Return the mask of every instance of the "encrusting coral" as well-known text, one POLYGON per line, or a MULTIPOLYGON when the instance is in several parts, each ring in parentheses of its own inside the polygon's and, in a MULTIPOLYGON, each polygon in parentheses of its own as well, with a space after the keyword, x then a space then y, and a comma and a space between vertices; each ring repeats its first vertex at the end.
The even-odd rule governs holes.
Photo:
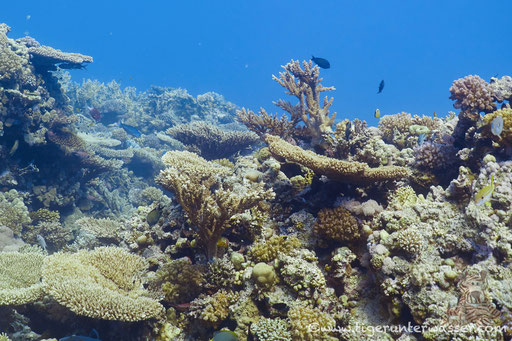
POLYGON ((265 190, 263 184, 248 181, 241 183, 229 178, 232 170, 205 160, 196 154, 184 151, 172 151, 165 154, 162 159, 167 168, 160 173, 157 180, 163 187, 174 192, 178 201, 187 214, 192 224, 198 228, 198 241, 205 248, 208 258, 217 257, 217 243, 222 234, 227 228, 228 221, 236 215, 256 205, 264 200, 273 198, 275 193, 271 190, 265 190))
POLYGON ((83 250, 73 254, 59 252, 47 257, 44 261, 42 272, 45 291, 51 295, 55 300, 77 314, 100 319, 126 321, 138 321, 156 317, 163 312, 163 307, 143 288, 144 278, 144 273, 148 265, 144 259, 121 248, 109 247, 101 247, 91 251, 83 250))
POLYGON ((359 162, 340 160, 317 154, 311 151, 293 145, 275 136, 267 135, 264 140, 268 144, 270 152, 278 159, 284 159, 289 162, 294 162, 309 168, 319 175, 324 175, 333 180, 349 183, 364 183, 376 181, 396 180, 408 177, 409 172, 406 168, 398 166, 383 166, 376 168, 370 168, 367 164, 359 162))

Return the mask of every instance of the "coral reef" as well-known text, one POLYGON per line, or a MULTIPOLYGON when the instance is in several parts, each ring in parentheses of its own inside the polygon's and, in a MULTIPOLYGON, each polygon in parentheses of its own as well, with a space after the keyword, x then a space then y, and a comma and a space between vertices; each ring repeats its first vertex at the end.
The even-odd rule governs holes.
POLYGON ((237 152, 242 150, 253 144, 258 140, 257 136, 253 133, 238 131, 228 131, 222 130, 208 123, 202 122, 195 122, 190 124, 180 125, 170 128, 165 133, 186 145, 192 151, 196 152, 203 157, 208 160, 219 158, 225 158, 230 156, 237 152))
POLYGON ((42 271, 41 270, 43 263, 44 256, 38 253, 0 252, 0 305, 21 305, 33 302, 43 296, 43 286, 41 282, 42 271))
POLYGON ((143 274, 147 266, 145 260, 139 256, 130 253, 123 249, 110 247, 101 247, 91 251, 82 251, 73 254, 65 253, 56 253, 46 258, 42 269, 44 289, 57 301, 77 314, 101 319, 127 321, 137 321, 155 317, 163 312, 163 308, 142 286, 144 279, 143 274))
POLYGON ((263 184, 250 182, 244 184, 240 183, 229 183, 229 175, 231 171, 227 168, 209 162, 195 154, 188 152, 168 152, 161 158, 168 168, 161 172, 157 180, 165 188, 171 190, 175 193, 180 204, 187 213, 190 220, 198 229, 199 243, 205 248, 208 258, 216 257, 217 253, 217 243, 222 234, 227 228, 227 222, 237 214, 241 213, 264 200, 274 198, 273 190, 265 190, 263 184))
POLYGON ((408 176, 408 171, 406 168, 397 166, 384 166, 376 168, 371 168, 366 164, 358 162, 352 162, 326 157, 290 144, 276 136, 267 135, 264 140, 269 146, 269 150, 275 157, 299 164, 309 168, 319 175, 324 175, 333 180, 350 183, 360 183, 400 179, 408 176))

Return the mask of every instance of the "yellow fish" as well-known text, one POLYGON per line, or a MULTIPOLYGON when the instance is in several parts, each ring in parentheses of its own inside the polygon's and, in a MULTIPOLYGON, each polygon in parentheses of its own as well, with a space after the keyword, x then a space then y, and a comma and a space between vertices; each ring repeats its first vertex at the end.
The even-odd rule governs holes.
POLYGON ((437 113, 435 111, 433 114, 434 117, 437 117, 437 113))
POLYGON ((380 114, 381 116, 380 112, 380 111, 381 110, 377 109, 375 111, 374 117, 376 118, 380 118, 380 114))
POLYGON ((492 196, 494 189, 494 178, 492 174, 491 177, 491 181, 490 185, 485 186, 481 189, 479 190, 475 196, 475 204, 479 206, 485 203, 485 204, 489 204, 488 202, 492 196))
POLYGON ((10 150, 9 155, 11 156, 15 153, 18 148, 19 144, 19 142, 20 141, 16 140, 13 145, 11 149, 10 150))

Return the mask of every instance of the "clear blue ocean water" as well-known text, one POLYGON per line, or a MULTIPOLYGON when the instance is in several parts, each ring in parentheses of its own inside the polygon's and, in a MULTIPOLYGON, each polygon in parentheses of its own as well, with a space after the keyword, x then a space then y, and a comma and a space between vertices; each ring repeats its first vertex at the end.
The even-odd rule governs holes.
POLYGON ((94 57, 94 62, 84 71, 73 71, 73 81, 89 78, 107 82, 114 79, 124 86, 134 86, 143 91, 152 85, 186 88, 193 95, 213 91, 220 93, 230 102, 255 110, 264 107, 271 112, 277 111, 271 102, 283 97, 282 88, 272 79, 290 59, 307 59, 314 55, 328 59, 332 66, 321 73, 325 86, 335 86, 333 110, 338 112, 338 118, 366 118, 370 124, 376 124, 373 114, 378 107, 384 115, 404 111, 416 114, 444 114, 453 109, 448 90, 453 80, 469 74, 477 74, 486 80, 497 74, 501 76, 509 72, 512 58, 512 46, 506 41, 512 34, 508 15, 512 9, 512 2, 503 0, 479 1, 330 1, 250 1, 106 1, 92 0, 85 2, 62 0, 41 1, 27 0, 4 2, 0 19, 12 27, 11 38, 22 37, 27 33, 44 44, 72 52, 80 52, 94 57), (383 78, 386 83, 384 91, 377 96, 377 87, 383 78))

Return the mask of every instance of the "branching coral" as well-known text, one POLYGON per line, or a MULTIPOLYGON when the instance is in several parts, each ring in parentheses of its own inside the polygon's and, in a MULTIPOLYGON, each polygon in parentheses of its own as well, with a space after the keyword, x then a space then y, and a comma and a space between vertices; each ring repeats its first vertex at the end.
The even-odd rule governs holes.
POLYGON ((319 67, 305 61, 302 62, 302 69, 299 61, 292 61, 282 67, 285 71, 280 73, 278 78, 273 75, 273 79, 286 89, 288 94, 296 97, 300 101, 295 105, 281 99, 274 104, 290 114, 290 120, 283 116, 279 119, 274 115, 270 115, 262 108, 259 116, 250 111, 243 110, 238 112, 239 120, 259 135, 270 134, 282 136, 283 138, 306 137, 312 138, 312 144, 326 146, 326 136, 332 133, 332 127, 337 113, 330 115, 329 110, 333 99, 324 98, 323 106, 320 102, 320 92, 335 90, 335 87, 325 87, 320 84, 322 80, 319 76, 319 67), (296 126, 301 121, 305 124, 304 128, 296 126))
POLYGON ((0 252, 0 305, 21 305, 35 301, 43 296, 43 287, 41 283, 41 269, 44 257, 42 254, 36 253, 0 252))
POLYGON ((302 129, 296 126, 300 122, 300 118, 296 116, 289 119, 284 113, 279 119, 276 114, 268 114, 266 110, 261 108, 258 116, 253 111, 243 108, 237 112, 238 120, 259 136, 262 137, 267 134, 280 136, 286 139, 301 135, 302 129))
POLYGON ((209 258, 215 257, 217 253, 217 242, 227 227, 228 221, 235 215, 243 212, 264 200, 274 198, 273 190, 265 190, 262 183, 247 182, 241 184, 239 179, 229 179, 232 170, 207 161, 199 156, 189 152, 172 151, 165 154, 161 159, 168 168, 160 172, 157 180, 163 187, 174 192, 178 201, 187 214, 192 224, 198 228, 198 241, 206 249, 206 253, 209 258))
POLYGON ((470 75, 463 78, 455 80, 450 88, 450 92, 451 94, 450 99, 455 100, 454 107, 468 113, 491 112, 496 108, 496 106, 492 87, 480 77, 476 75, 470 75))
POLYGON ((340 206, 339 207, 332 209, 325 208, 318 212, 318 220, 315 226, 315 230, 321 235, 329 239, 340 241, 350 241, 358 239, 360 235, 359 230, 358 222, 346 208, 340 206))
POLYGON ((196 122, 189 124, 179 125, 168 129, 166 133, 175 139, 196 150, 200 151, 200 155, 208 160, 220 158, 225 158, 230 156, 238 151, 242 150, 255 143, 258 139, 254 133, 239 131, 227 131, 220 129, 213 125, 205 122, 196 122))
POLYGON ((512 101, 512 77, 508 76, 504 76, 500 79, 492 77, 490 83, 490 87, 496 100, 501 103, 505 100, 512 101))
POLYGON ((163 307, 143 288, 144 274, 148 264, 142 257, 128 253, 125 249, 110 247, 102 247, 91 251, 80 251, 74 254, 64 253, 57 253, 45 259, 42 272, 45 291, 51 295, 56 301, 65 306, 77 314, 101 319, 127 321, 138 321, 155 317, 163 312, 163 307))
POLYGON ((290 95, 296 96, 300 102, 295 106, 288 102, 280 101, 276 104, 289 113, 293 117, 300 117, 305 124, 312 139, 312 143, 315 145, 324 143, 325 135, 332 133, 332 127, 336 116, 336 112, 330 116, 329 109, 332 103, 333 99, 324 98, 323 106, 320 103, 320 92, 335 90, 335 87, 325 87, 320 84, 323 78, 319 78, 319 66, 313 66, 312 61, 302 63, 303 70, 298 61, 293 61, 283 66, 284 72, 280 72, 280 77, 273 76, 273 79, 286 89, 290 95))
POLYGON ((406 168, 397 166, 384 166, 376 168, 371 168, 365 163, 345 161, 327 157, 301 148, 293 145, 275 136, 267 135, 265 139, 270 151, 276 158, 285 159, 290 162, 294 162, 309 168, 319 175, 324 175, 333 180, 349 183, 365 183, 375 181, 395 180, 407 177, 409 173, 406 168))

